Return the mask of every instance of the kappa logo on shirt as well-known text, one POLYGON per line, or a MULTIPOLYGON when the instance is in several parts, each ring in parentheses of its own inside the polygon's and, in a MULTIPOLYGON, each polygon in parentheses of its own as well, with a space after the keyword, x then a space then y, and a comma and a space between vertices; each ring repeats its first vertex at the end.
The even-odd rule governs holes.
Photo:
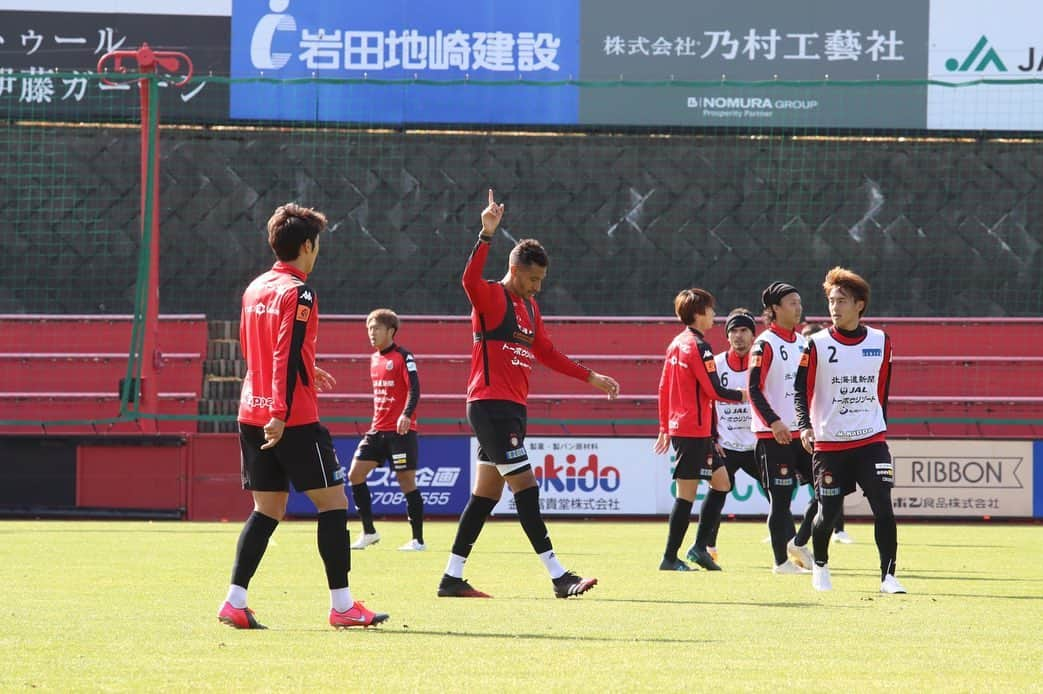
POLYGON ((300 296, 301 300, 309 302, 313 300, 313 296, 310 291, 306 290, 300 296))

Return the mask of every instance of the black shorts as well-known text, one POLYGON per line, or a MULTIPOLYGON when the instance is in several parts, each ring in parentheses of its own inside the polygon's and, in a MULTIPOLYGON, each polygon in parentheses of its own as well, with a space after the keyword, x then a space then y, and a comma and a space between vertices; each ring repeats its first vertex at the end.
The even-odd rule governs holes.
POLYGON ((265 443, 263 427, 239 423, 241 451, 242 488, 253 491, 289 491, 290 482, 298 492, 343 485, 346 473, 338 461, 330 433, 326 427, 317 422, 310 424, 286 427, 282 437, 274 447, 264 450, 259 447, 265 443))
POLYGON ((393 471, 416 470, 418 461, 418 440, 416 431, 411 430, 402 436, 394 431, 387 431, 367 432, 353 455, 355 460, 375 462, 379 465, 389 461, 393 471))
POLYGON ((467 418, 478 441, 479 446, 477 456, 479 463, 495 464, 499 472, 504 475, 518 473, 530 468, 524 442, 527 424, 527 407, 514 402, 501 400, 480 400, 467 403, 467 418))
POLYGON ((848 495, 855 491, 856 484, 861 487, 867 497, 873 498, 876 491, 894 487, 894 463, 886 442, 877 442, 865 446, 837 451, 816 451, 814 455, 815 492, 822 498, 848 495))
POLYGON ((712 448, 712 439, 708 437, 672 437, 671 441, 675 454, 676 463, 673 475, 673 479, 695 480, 710 479, 712 475, 712 469, 710 459, 712 448))
POLYGON ((787 487, 792 490, 801 485, 811 483, 813 479, 811 456, 804 448, 798 436, 787 445, 780 444, 773 439, 758 439, 756 446, 756 454, 760 471, 762 485, 767 489, 771 487, 787 487))
POLYGON ((732 487, 734 488, 736 472, 741 469, 754 480, 764 485, 754 451, 738 451, 727 449, 722 449, 726 455, 722 458, 718 453, 715 446, 712 467, 714 472, 721 467, 725 467, 732 487))

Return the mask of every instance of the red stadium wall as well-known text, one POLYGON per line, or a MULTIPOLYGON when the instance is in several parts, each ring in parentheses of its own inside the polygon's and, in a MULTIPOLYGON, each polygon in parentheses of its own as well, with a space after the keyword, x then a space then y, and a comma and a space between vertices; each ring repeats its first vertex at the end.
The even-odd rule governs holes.
MULTIPOLYGON (((193 419, 161 420, 162 436, 139 437, 136 424, 0 427, 0 510, 64 512, 119 509, 194 519, 244 519, 250 512, 249 496, 240 489, 238 444, 236 435, 196 434, 193 419)), ((878 319, 867 321, 888 331, 894 340, 896 356, 890 410, 890 434, 894 437, 1000 438, 1043 439, 1043 319, 878 319)), ((531 435, 652 436, 655 430, 657 386, 663 350, 680 327, 674 319, 557 318, 547 324, 559 349, 620 380, 623 395, 612 403, 585 384, 539 368, 532 376, 531 435)), ((120 350, 129 343, 129 320, 109 317, 7 317, 0 317, 0 366, 4 374, 0 403, 0 419, 99 419, 117 414, 116 385, 126 369, 120 350)), ((464 392, 471 342, 469 321, 456 317, 405 317, 398 341, 417 355, 422 379, 421 434, 470 434, 464 419, 464 392)), ((320 330, 319 361, 339 379, 336 392, 321 395, 322 413, 335 435, 356 434, 367 429, 372 407, 368 378, 369 346, 360 316, 326 316, 320 330)), ((160 371, 160 413, 194 415, 198 408, 206 351, 206 322, 203 316, 163 317, 159 342, 164 364, 160 371)), ((707 337, 717 350, 727 345, 719 325, 707 337)))
MULTIPOLYGON (((949 319, 903 318, 868 320, 893 336, 896 354, 890 411, 891 431, 897 436, 1043 437, 1043 427, 1030 421, 1043 419, 1043 319, 949 319)), ((130 319, 123 317, 78 316, 0 316, 0 367, 5 379, 0 391, 0 420, 94 420, 114 416, 118 410, 117 383, 125 374, 125 349, 129 343, 130 319)), ((549 317, 546 324, 560 350, 621 381, 621 398, 610 403, 585 384, 539 368, 533 373, 530 412, 533 434, 647 435, 655 429, 656 393, 663 351, 681 325, 673 319, 549 317)), ((466 433, 464 393, 471 343, 469 320, 459 317, 405 317, 398 341, 416 354, 421 370, 423 397, 419 412, 424 433, 466 433)), ((339 379, 335 392, 321 394, 322 412, 335 434, 364 432, 372 412, 368 371, 369 347, 360 316, 324 316, 320 330, 319 361, 339 379)), ((207 349, 205 316, 163 316, 160 322, 159 414, 186 417, 159 420, 160 432, 178 433, 196 430, 190 418, 198 412, 207 349)), ((0 433, 137 433, 134 421, 108 425, 0 426, 0 433)), ((707 336, 716 350, 727 346, 719 325, 707 336)))

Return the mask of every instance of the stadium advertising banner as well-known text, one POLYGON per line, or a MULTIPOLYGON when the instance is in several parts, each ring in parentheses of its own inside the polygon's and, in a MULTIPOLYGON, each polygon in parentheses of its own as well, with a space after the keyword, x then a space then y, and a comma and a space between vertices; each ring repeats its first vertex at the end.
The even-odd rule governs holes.
MULTIPOLYGON (((988 11, 969 11, 963 0, 931 0, 929 74, 932 80, 961 84, 983 80, 1006 82, 1043 79, 1043 36, 1039 29, 1040 5, 1032 0, 1000 0, 989 4, 988 11)), ((982 84, 957 87, 931 86, 928 90, 928 127, 932 129, 961 130, 1043 130, 1043 100, 1040 95, 1043 83, 1020 84, 982 84)))
POLYGON ((274 0, 233 5, 231 76, 258 81, 232 86, 231 117, 241 119, 352 121, 372 123, 453 123, 635 125, 693 125, 759 127, 923 128, 926 120, 926 85, 782 86, 775 81, 924 80, 927 62, 928 4, 886 0, 866 5, 815 0, 752 3, 603 0, 597 2, 538 0, 526 3, 491 3, 475 0, 439 4, 335 2, 312 0, 274 0), (276 85, 263 79, 312 78, 417 81, 409 85, 323 84, 276 85), (584 86, 428 86, 422 82, 505 81, 565 82, 579 79, 584 86), (766 83, 747 86, 679 86, 670 82, 720 82, 724 80, 766 83), (663 83, 658 86, 627 86, 626 81, 663 83))
MULTIPOLYGON (((545 514, 578 516, 625 515, 650 515, 656 513, 657 457, 651 451, 652 442, 646 439, 533 437, 525 441, 530 463, 539 484, 541 509, 545 514)), ((515 514, 514 497, 506 490, 493 512, 497 514, 515 514)), ((472 462, 477 460, 477 438, 470 439, 472 462)))
MULTIPOLYGON (((183 51, 192 60, 196 75, 229 74, 230 7, 228 2, 149 2, 128 13, 130 3, 11 0, 0 11, 0 115, 14 118, 107 120, 138 116, 139 90, 136 83, 105 84, 79 75, 96 71, 99 58, 113 50, 135 50, 145 41, 155 50, 183 51)), ((169 81, 160 81, 160 106, 163 121, 224 120, 228 112, 228 86, 203 80, 175 89, 169 81)), ((136 67, 132 61, 126 65, 132 73, 136 67)))
POLYGON ((925 121, 925 86, 782 86, 769 84, 774 81, 922 80, 926 71, 927 3, 887 0, 870 3, 833 2, 829 0, 741 3, 719 0, 701 2, 602 0, 593 12, 585 2, 581 26, 581 75, 584 80, 667 81, 662 87, 626 86, 584 89, 580 103, 580 123, 767 127, 922 128, 925 121), (770 82, 762 85, 681 87, 667 83, 679 81, 721 82, 726 81, 770 82))
MULTIPOLYGON (((441 437, 420 435, 419 440, 418 469, 416 475, 417 485, 424 500, 426 515, 458 516, 463 510, 470 496, 471 477, 468 462, 468 440, 463 437, 441 437)), ((405 517, 405 499, 395 475, 385 463, 372 471, 366 479, 371 492, 373 513, 377 517, 385 515, 405 517)), ((346 474, 361 438, 357 437, 334 437, 334 444, 338 458, 346 474)), ((288 505, 288 513, 295 515, 315 515, 315 508, 305 494, 293 490, 288 505)), ((356 510, 349 491, 349 514, 356 510)))
MULTIPOLYGON (((1029 518, 1033 516, 1033 443, 1024 441, 923 440, 894 440, 888 442, 895 462, 895 485, 892 495, 895 514, 899 517, 962 517, 1029 518)), ((871 511, 863 496, 857 492, 847 497, 846 510, 853 515, 871 516, 871 511)))
POLYGON ((574 123, 577 109, 575 88, 542 89, 537 86, 435 87, 419 84, 424 81, 562 81, 578 75, 578 0, 533 0, 517 3, 459 0, 450 3, 271 0, 264 2, 235 2, 232 20, 232 76, 236 78, 324 78, 380 80, 417 80, 417 85, 311 84, 290 88, 261 81, 232 86, 231 117, 239 119, 310 120, 392 123, 574 123))
MULTIPOLYGON (((594 438, 534 437, 526 440, 530 464, 539 483, 541 507, 544 513, 570 516, 667 515, 673 506, 675 489, 672 477, 673 457, 653 453, 654 439, 636 438, 594 438)), ((758 484, 740 471, 724 508, 725 515, 767 515, 769 502, 758 484)), ((801 514, 810 498, 810 487, 804 485, 795 492, 792 505, 795 514, 801 514)), ((516 514, 512 495, 507 490, 493 512, 500 514, 516 514)), ((472 460, 477 456, 477 439, 471 438, 472 460)), ((697 500, 698 504, 707 491, 707 485, 701 484, 697 500)))

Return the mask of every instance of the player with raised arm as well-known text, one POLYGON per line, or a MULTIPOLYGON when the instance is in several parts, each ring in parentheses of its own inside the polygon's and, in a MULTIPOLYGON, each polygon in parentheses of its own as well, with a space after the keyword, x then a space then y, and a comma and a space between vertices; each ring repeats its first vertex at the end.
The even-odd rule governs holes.
POLYGON ((352 549, 362 549, 381 540, 373 521, 371 493, 365 480, 371 471, 385 462, 390 464, 405 498, 408 519, 411 525, 412 539, 398 549, 405 551, 426 551, 423 534, 424 503, 416 482, 418 459, 418 446, 416 426, 416 411, 420 398, 420 383, 414 355, 394 342, 400 326, 400 319, 393 310, 382 308, 373 311, 367 316, 366 327, 370 342, 376 351, 371 355, 370 372, 374 398, 374 413, 371 427, 357 447, 348 475, 354 500, 363 526, 363 535, 352 545, 352 549))
POLYGON ((315 210, 290 203, 277 208, 267 223, 268 241, 277 259, 271 269, 253 280, 242 295, 240 337, 246 368, 238 416, 240 435, 243 488, 251 491, 255 508, 240 533, 228 595, 218 614, 219 621, 240 629, 263 628, 247 605, 247 589, 275 529, 285 515, 290 484, 307 495, 317 508, 317 542, 330 593, 329 625, 339 628, 376 625, 386 620, 389 615, 370 611, 352 598, 348 582, 350 551, 343 469, 337 459, 330 432, 318 421, 317 392, 331 389, 335 383, 333 377, 315 364, 319 308, 315 291, 306 282, 319 254, 319 235, 327 226, 326 217, 315 210))
POLYGON ((796 574, 809 572, 813 564, 811 553, 806 546, 817 507, 814 498, 808 505, 799 531, 795 531, 790 506, 795 489, 801 484, 812 481, 811 458, 800 443, 794 406, 794 382, 805 343, 804 337, 796 331, 802 316, 801 297, 794 286, 782 282, 774 282, 761 293, 765 319, 770 325, 754 342, 750 363, 749 388, 752 416, 752 430, 757 435, 756 454, 770 505, 768 523, 773 554, 773 574, 796 574))
MULTIPOLYGON (((741 469, 754 480, 761 480, 754 452, 756 437, 751 429, 751 414, 748 402, 736 403, 717 399, 714 403, 713 436, 714 440, 713 467, 708 490, 700 511, 695 544, 688 550, 687 558, 698 564, 706 551, 715 563, 719 560, 716 545, 722 511, 729 491, 734 487, 736 472, 741 469)), ((748 388, 749 355, 755 335, 756 324, 753 315, 746 308, 736 308, 728 314, 725 325, 730 348, 715 355, 716 370, 722 386, 742 390, 748 388)))
POLYGON ((833 326, 810 337, 796 378, 796 410, 802 445, 814 455, 814 481, 821 509, 815 519, 812 536, 814 556, 812 586, 820 592, 833 589, 828 562, 829 540, 836 518, 842 510, 844 497, 860 486, 874 514, 874 533, 880 561, 880 592, 891 594, 907 592, 895 576, 897 556, 897 528, 891 500, 895 466, 886 441, 886 413, 891 372, 892 344, 885 332, 864 325, 861 321, 870 299, 870 286, 858 273, 836 266, 826 274, 823 285, 833 326))
MULTIPOLYGON (((690 571, 691 567, 677 557, 690 521, 692 508, 700 481, 712 477, 710 458, 713 446, 711 433, 713 401, 717 399, 740 403, 747 399, 745 391, 723 387, 718 377, 713 351, 704 338, 704 333, 714 325, 714 297, 705 289, 691 288, 680 291, 674 299, 675 314, 686 327, 672 340, 667 349, 658 389, 659 432, 653 451, 661 456, 672 446, 675 453, 675 468, 676 496, 669 518, 668 537, 659 569, 665 571, 690 571)), ((695 562, 709 570, 721 570, 706 550, 694 547, 695 562)))
POLYGON ((473 337, 471 368, 467 391, 467 417, 479 444, 477 471, 472 495, 462 514, 447 566, 437 591, 438 597, 490 597, 463 580, 463 568, 486 520, 502 494, 505 481, 513 493, 519 521, 532 546, 550 575, 555 596, 562 599, 582 594, 597 585, 597 578, 584 578, 564 568, 556 556, 540 509, 539 488, 525 449, 529 376, 537 361, 561 373, 586 382, 614 399, 619 394, 619 384, 613 379, 582 366, 556 350, 544 325, 535 297, 547 275, 549 259, 541 243, 527 238, 516 244, 510 254, 508 271, 500 281, 485 280, 482 276, 492 240, 503 218, 504 206, 495 202, 492 189, 488 191, 488 203, 481 216, 482 228, 463 273, 463 286, 472 306, 471 318, 473 337))

